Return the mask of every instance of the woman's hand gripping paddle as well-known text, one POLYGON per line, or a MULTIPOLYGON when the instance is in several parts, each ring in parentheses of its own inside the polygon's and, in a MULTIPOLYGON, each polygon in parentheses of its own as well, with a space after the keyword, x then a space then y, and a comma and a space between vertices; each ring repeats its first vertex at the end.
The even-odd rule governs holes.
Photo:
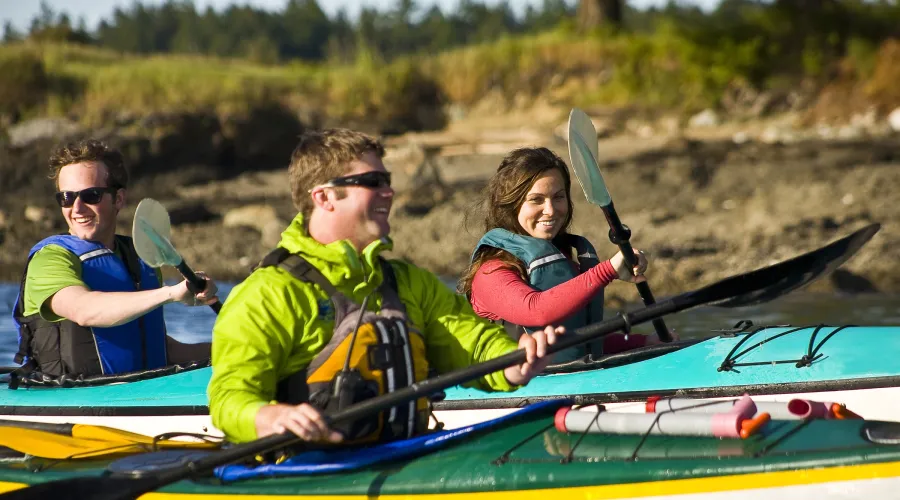
MULTIPOLYGON (((163 205, 153 199, 145 198, 138 205, 136 209, 133 222, 132 235, 135 248, 139 257, 152 267, 157 268, 166 265, 175 267, 188 282, 188 288, 194 293, 202 292, 207 285, 207 281, 197 276, 170 242, 171 227, 169 214, 163 205)), ((209 305, 217 314, 221 308, 221 302, 216 302, 209 305)))
MULTIPOLYGON (((585 326, 560 337, 547 350, 548 355, 598 339, 605 335, 673 313, 704 304, 713 304, 723 307, 736 307, 762 303, 801 287, 834 270, 860 249, 881 227, 873 224, 822 248, 765 268, 728 278, 700 289, 682 294, 602 322, 585 326)), ((50 498, 57 500, 77 499, 86 500, 118 500, 131 499, 181 480, 208 474, 217 467, 245 460, 266 452, 296 443, 301 439, 291 433, 273 435, 213 452, 169 468, 155 470, 152 474, 142 475, 136 470, 134 476, 84 476, 41 483, 2 494, 0 499, 32 500, 50 498)), ((524 362, 526 358, 525 351, 520 349, 494 359, 435 377, 405 388, 358 403, 328 416, 329 424, 371 417, 381 412, 448 388, 524 362)))
MULTIPOLYGON (((570 114, 568 125, 568 144, 571 163, 576 176, 588 200, 602 209, 610 228, 609 235, 610 241, 619 247, 628 269, 633 271, 636 261, 633 249, 629 241, 631 234, 630 229, 622 223, 616 212, 611 198, 600 171, 598 161, 598 137, 592 122, 586 114, 577 108, 573 108, 570 114)), ((656 303, 647 281, 635 284, 644 303, 646 306, 656 303)), ((671 342, 672 338, 663 320, 660 318, 653 321, 653 325, 658 338, 664 342, 671 342)))

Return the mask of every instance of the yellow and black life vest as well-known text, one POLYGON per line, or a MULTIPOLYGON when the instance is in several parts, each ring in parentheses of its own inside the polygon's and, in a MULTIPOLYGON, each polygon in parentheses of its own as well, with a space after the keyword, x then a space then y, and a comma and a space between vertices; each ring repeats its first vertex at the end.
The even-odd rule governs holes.
MULTIPOLYGON (((269 254, 259 265, 278 265, 300 280, 318 285, 329 295, 334 310, 335 326, 332 338, 304 371, 294 374, 279 382, 276 398, 279 402, 294 404, 308 402, 328 415, 356 403, 409 386, 427 378, 429 369, 423 335, 408 320, 405 307, 399 299, 395 276, 389 263, 380 258, 384 279, 378 290, 382 297, 381 310, 377 313, 366 311, 360 316, 362 306, 341 293, 312 265, 300 256, 279 248, 269 254)), ((406 404, 393 407, 374 418, 334 426, 345 435, 345 441, 357 443, 385 441, 408 438, 427 430, 430 411, 429 398, 421 398, 406 404)))

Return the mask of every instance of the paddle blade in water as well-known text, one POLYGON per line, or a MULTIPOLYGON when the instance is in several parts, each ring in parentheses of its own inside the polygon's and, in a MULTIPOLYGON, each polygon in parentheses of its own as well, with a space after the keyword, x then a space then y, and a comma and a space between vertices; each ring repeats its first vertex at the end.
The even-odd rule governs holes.
POLYGON ((149 198, 144 198, 139 204, 135 212, 132 231, 134 246, 140 258, 153 267, 160 267, 164 265, 176 266, 182 262, 182 258, 169 241, 171 229, 169 215, 165 208, 158 202, 149 198))
POLYGON ((741 307, 763 303, 802 287, 820 277, 832 272, 852 256, 879 231, 881 225, 876 223, 867 226, 822 248, 799 256, 786 261, 745 274, 726 279, 689 294, 700 301, 719 307, 741 307))
POLYGON ((598 167, 598 152, 596 131, 589 117, 579 109, 573 108, 570 114, 568 125, 568 145, 571 164, 576 177, 581 185, 586 197, 591 203, 601 206, 608 206, 612 201, 607 188, 598 167))

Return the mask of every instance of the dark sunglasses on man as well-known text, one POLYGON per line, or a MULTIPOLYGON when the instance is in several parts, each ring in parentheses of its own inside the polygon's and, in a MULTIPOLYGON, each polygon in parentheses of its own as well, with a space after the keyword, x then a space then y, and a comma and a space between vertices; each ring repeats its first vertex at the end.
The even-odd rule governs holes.
POLYGON ((317 187, 332 187, 359 186, 374 189, 389 187, 391 184, 391 173, 382 171, 371 171, 364 173, 340 177, 332 179, 317 187))
POLYGON ((55 194, 56 199, 60 207, 67 208, 72 206, 77 198, 81 198, 82 202, 92 205, 99 204, 106 192, 114 195, 119 188, 115 187, 92 187, 77 191, 60 191, 55 194))

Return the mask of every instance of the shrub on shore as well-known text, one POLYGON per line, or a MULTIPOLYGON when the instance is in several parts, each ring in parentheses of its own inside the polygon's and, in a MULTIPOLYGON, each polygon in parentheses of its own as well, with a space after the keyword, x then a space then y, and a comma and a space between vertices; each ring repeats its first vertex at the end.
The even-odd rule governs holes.
POLYGON ((17 117, 24 113, 33 112, 46 102, 49 87, 47 74, 42 58, 38 52, 28 47, 15 47, 0 51, 0 96, 0 115, 6 115, 12 117, 17 117))

